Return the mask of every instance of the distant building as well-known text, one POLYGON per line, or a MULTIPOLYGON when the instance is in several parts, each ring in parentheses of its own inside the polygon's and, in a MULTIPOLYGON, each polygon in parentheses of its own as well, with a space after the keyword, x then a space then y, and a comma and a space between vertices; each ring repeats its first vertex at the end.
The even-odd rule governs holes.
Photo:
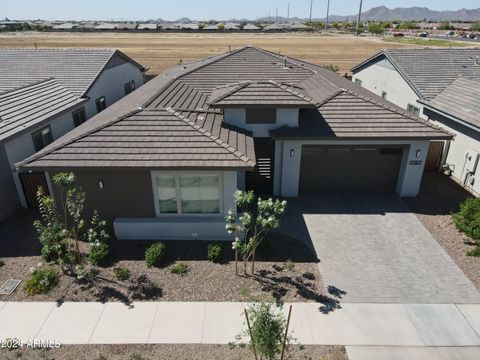
POLYGON ((156 30, 157 28, 157 24, 153 23, 144 23, 142 24, 138 24, 137 30, 156 30))
POLYGON ((261 28, 251 23, 247 24, 243 27, 243 30, 248 31, 256 31, 261 30, 261 28))

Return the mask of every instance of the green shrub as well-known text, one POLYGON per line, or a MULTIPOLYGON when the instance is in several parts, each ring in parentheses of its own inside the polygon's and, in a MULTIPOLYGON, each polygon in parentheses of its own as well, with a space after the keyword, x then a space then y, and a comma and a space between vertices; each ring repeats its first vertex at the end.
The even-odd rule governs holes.
POLYGON ((108 257, 109 251, 109 249, 108 244, 104 243, 95 243, 97 244, 91 246, 90 251, 88 255, 89 262, 94 266, 106 264, 105 263, 108 257))
POLYGON ((295 267, 295 263, 292 260, 288 259, 284 262, 284 268, 289 271, 293 271, 295 267))
POLYGON ((177 261, 170 269, 171 273, 173 273, 178 274, 183 276, 184 275, 188 272, 188 264, 187 264, 184 262, 177 261))
POLYGON ((210 261, 215 262, 219 262, 219 261, 221 257, 221 246, 218 244, 209 244, 208 247, 207 259, 210 261))
POLYGON ((165 246, 163 243, 159 242, 148 247, 145 253, 145 260, 148 267, 150 268, 154 266, 159 266, 161 262, 165 255, 165 246))
POLYGON ((40 294, 45 293, 49 291, 58 284, 59 277, 59 273, 53 268, 49 266, 40 266, 32 271, 30 278, 26 282, 24 288, 28 295, 40 294))
POLYGON ((469 236, 476 240, 480 240, 480 198, 469 198, 460 205, 460 209, 457 213, 453 214, 453 221, 457 228, 464 233, 469 236))
POLYGON ((469 256, 480 257, 480 246, 476 246, 474 249, 467 251, 467 256, 469 256))
POLYGON ((116 278, 121 281, 125 281, 129 279, 130 277, 130 272, 128 269, 120 267, 117 267, 113 269, 113 273, 114 272, 116 278))
POLYGON ((0 259, 0 268, 4 266, 5 265, 4 261, 0 259))

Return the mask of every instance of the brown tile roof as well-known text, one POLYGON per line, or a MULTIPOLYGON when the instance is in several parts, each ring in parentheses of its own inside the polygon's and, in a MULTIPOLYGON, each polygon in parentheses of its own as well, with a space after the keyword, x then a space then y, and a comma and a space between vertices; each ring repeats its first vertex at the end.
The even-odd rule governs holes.
POLYGON ((222 86, 214 89, 213 90, 207 102, 209 106, 214 107, 243 106, 268 105, 269 106, 297 106, 302 107, 315 105, 312 100, 303 94, 298 92, 297 89, 291 86, 270 80, 271 81, 262 81, 258 82, 248 81, 222 86))
MULTIPOLYGON (((226 93, 246 82, 255 88, 256 84, 267 84, 266 93, 273 90, 281 95, 302 103, 306 102, 316 106, 315 112, 334 128, 339 120, 350 124, 351 132, 366 138, 374 138, 380 134, 386 138, 409 138, 425 139, 450 137, 450 135, 412 116, 403 110, 332 72, 315 65, 288 58, 255 47, 246 47, 224 54, 172 69, 158 76, 128 96, 108 108, 81 126, 20 164, 25 168, 59 166, 52 157, 59 153, 62 148, 78 141, 97 137, 96 133, 115 123, 116 131, 110 133, 111 139, 101 137, 102 141, 118 142, 114 138, 123 139, 129 135, 129 128, 120 126, 123 121, 130 122, 133 110, 135 120, 143 114, 164 114, 167 110, 176 112, 192 121, 200 130, 204 130, 219 138, 219 152, 203 153, 201 148, 190 148, 188 139, 183 137, 182 128, 165 128, 160 124, 153 123, 167 120, 165 116, 152 117, 148 122, 152 129, 152 137, 140 138, 136 146, 145 149, 162 147, 162 142, 177 141, 177 145, 199 152, 191 160, 167 161, 163 155, 154 151, 148 158, 120 153, 115 154, 115 160, 109 163, 107 159, 101 159, 103 166, 126 166, 143 167, 162 166, 166 167, 183 166, 212 166, 216 155, 222 167, 238 168, 252 165, 255 161, 252 137, 243 130, 232 128, 223 122, 223 116, 215 107, 208 104, 209 99, 223 92, 218 88, 225 87, 226 93), (236 150, 226 158, 224 144, 236 150), (385 122, 399 121, 397 125, 383 126, 385 122), (342 94, 347 94, 350 101, 339 103, 344 98, 342 94), (368 121, 368 119, 379 119, 384 121, 368 121), (232 157, 237 151, 240 156, 232 157)), ((68 166, 92 166, 95 155, 88 159, 74 153, 68 157, 68 166)), ((299 130, 307 137, 303 121, 299 130)), ((331 131, 330 137, 334 139, 338 136, 331 131)))
POLYGON ((59 83, 75 95, 80 96, 85 94, 103 70, 112 57, 116 54, 137 66, 143 69, 143 67, 118 50, 112 49, 72 49, 66 48, 44 49, 20 48, 5 48, 0 50, 0 91, 4 91, 45 79, 51 77, 55 78, 59 83))
POLYGON ((73 94, 61 85, 54 78, 46 79, 18 88, 0 93, 0 142, 12 136, 30 128, 41 124, 49 119, 73 108, 85 102, 87 99, 82 99, 73 94))

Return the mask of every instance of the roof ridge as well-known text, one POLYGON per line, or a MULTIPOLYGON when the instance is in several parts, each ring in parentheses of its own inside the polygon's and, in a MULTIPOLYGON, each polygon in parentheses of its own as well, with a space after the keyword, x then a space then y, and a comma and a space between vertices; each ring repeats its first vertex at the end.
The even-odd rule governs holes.
POLYGON ((92 134, 129 117, 143 111, 143 108, 140 107, 136 109, 127 113, 108 122, 97 128, 93 128, 86 132, 69 139, 69 140, 59 143, 52 147, 47 147, 43 149, 24 160, 15 164, 17 168, 28 163, 37 159, 47 154, 60 149, 74 142, 92 134))
POLYGON ((344 88, 340 88, 319 103, 318 102, 317 108, 319 108, 326 104, 326 103, 330 101, 339 95, 345 92, 345 90, 344 88))
POLYGON ((418 117, 416 117, 411 114, 396 107, 389 106, 385 103, 375 101, 375 100, 349 89, 344 89, 344 92, 357 97, 370 103, 396 113, 412 120, 419 123, 427 126, 435 130, 438 130, 444 133, 448 133, 442 128, 431 123, 427 120, 424 120, 418 117))
MULTIPOLYGON (((207 104, 210 105, 220 101, 233 94, 239 91, 252 84, 253 84, 252 81, 246 80, 248 81, 233 83, 231 85, 232 89, 212 100, 207 101, 207 104)), ((210 98, 213 93, 213 90, 210 96, 210 98)), ((225 88, 228 87, 227 85, 225 88)))
MULTIPOLYGON (((58 83, 58 81, 52 76, 51 76, 38 80, 13 88, 2 91, 0 91, 0 96, 5 95, 5 94, 19 90, 25 89, 25 88, 33 86, 49 81, 54 80, 58 83)), ((64 86, 60 84, 63 88, 64 86)), ((68 89, 66 90, 70 92, 68 89)))
MULTIPOLYGON (((177 76, 173 76, 167 84, 156 91, 145 101, 142 104, 143 107, 147 107, 151 105, 154 100, 166 89, 176 81, 187 75, 191 73, 214 63, 223 59, 239 52, 246 49, 249 46, 247 46, 225 53, 216 55, 186 64, 181 67, 184 71, 189 65, 193 65, 197 63, 201 63, 196 66, 192 66, 192 68, 185 72, 177 76)), ((167 76, 168 72, 164 72, 164 76, 167 76)), ((171 70, 181 68, 178 67, 171 70)), ((160 73, 157 77, 162 75, 160 73)))
POLYGON ((293 89, 294 88, 290 88, 290 86, 273 80, 269 80, 268 82, 281 89, 301 99, 302 100, 312 103, 312 104, 316 105, 319 103, 317 103, 311 98, 305 94, 293 89))
POLYGON ((170 107, 166 107, 166 111, 180 119, 197 131, 201 133, 206 136, 225 149, 231 153, 246 164, 249 165, 251 161, 246 154, 243 154, 238 150, 234 148, 227 143, 216 136, 202 127, 196 124, 176 110, 170 107))

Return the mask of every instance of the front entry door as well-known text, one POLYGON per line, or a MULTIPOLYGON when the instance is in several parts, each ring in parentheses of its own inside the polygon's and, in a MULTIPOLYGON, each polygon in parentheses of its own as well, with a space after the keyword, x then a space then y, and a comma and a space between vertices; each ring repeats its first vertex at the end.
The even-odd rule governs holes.
POLYGON ((19 175, 22 185, 28 208, 38 208, 38 204, 36 194, 37 196, 37 191, 40 186, 43 188, 45 194, 49 195, 48 185, 47 184, 45 174, 42 172, 36 172, 32 173, 19 173, 19 175))
POLYGON ((274 159, 275 149, 275 142, 270 138, 254 138, 254 142, 256 161, 255 170, 246 172, 246 190, 253 190, 256 195, 271 195, 273 192, 274 159))

